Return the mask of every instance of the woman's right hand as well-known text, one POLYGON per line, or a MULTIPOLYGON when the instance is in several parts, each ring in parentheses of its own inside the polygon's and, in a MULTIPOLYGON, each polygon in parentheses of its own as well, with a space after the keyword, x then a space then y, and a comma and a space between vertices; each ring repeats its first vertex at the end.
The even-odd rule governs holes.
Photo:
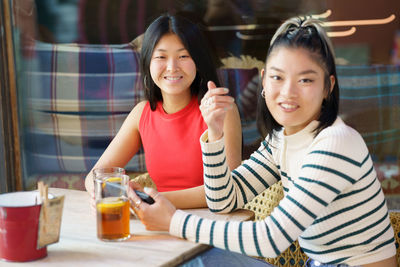
POLYGON ((200 109, 204 120, 208 127, 208 140, 211 142, 218 140, 223 137, 223 133, 224 121, 227 111, 232 108, 232 105, 234 101, 234 98, 226 94, 230 91, 226 88, 220 87, 216 87, 215 83, 209 80, 208 84, 208 92, 206 93, 201 101, 200 109))
POLYGON ((96 209, 95 195, 94 190, 94 178, 92 172, 92 170, 87 176, 85 179, 85 187, 87 192, 88 192, 90 200, 89 199, 92 212, 95 213, 96 209))

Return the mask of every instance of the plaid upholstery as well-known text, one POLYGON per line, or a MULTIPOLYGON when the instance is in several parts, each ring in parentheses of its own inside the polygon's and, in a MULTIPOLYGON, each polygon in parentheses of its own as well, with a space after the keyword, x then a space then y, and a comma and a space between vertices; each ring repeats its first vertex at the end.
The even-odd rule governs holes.
MULTIPOLYGON (((57 45, 37 42, 35 46, 28 49, 33 56, 28 64, 24 64, 25 81, 22 94, 23 103, 28 107, 24 111, 23 131, 25 160, 28 176, 42 175, 48 173, 53 175, 66 174, 79 174, 83 177, 93 166, 117 132, 129 112, 144 96, 138 65, 139 55, 127 45, 79 45, 67 44, 57 45)), ((394 179, 399 186, 394 187, 390 182, 386 192, 400 193, 400 159, 400 67, 395 65, 384 66, 337 66, 339 83, 341 90, 340 116, 350 125, 359 131, 365 140, 375 161, 380 179, 394 179)), ((235 97, 242 120, 244 151, 245 158, 258 146, 260 137, 255 122, 256 101, 260 86, 259 71, 255 69, 219 69, 218 74, 223 86, 228 87, 231 95, 235 97)), ((142 149, 126 166, 128 171, 139 172, 146 172, 142 149)))
MULTIPOLYGON (((129 112, 144 96, 143 87, 140 80, 138 56, 128 45, 103 45, 49 44, 37 42, 35 47, 30 47, 28 52, 33 55, 33 59, 25 70, 27 93, 25 98, 28 109, 26 113, 28 127, 25 127, 24 135, 26 142, 25 150, 29 174, 86 173, 91 169, 117 132, 129 112)), ((259 137, 255 124, 255 106, 254 101, 259 81, 258 69, 219 69, 218 73, 223 85, 230 88, 232 95, 236 98, 243 121, 244 141, 245 146, 257 141, 259 137)), ((125 168, 129 171, 140 172, 146 171, 143 153, 142 149, 125 168)))
POLYGON ((347 123, 356 129, 361 133, 369 148, 372 155, 379 161, 399 158, 400 154, 400 66, 392 65, 387 65, 383 66, 338 66, 338 72, 341 98, 340 108, 342 116, 347 123))
MULTIPOLYGON (((144 96, 138 68, 139 55, 126 45, 61 45, 47 44, 38 42, 35 47, 28 48, 34 56, 25 70, 26 76, 26 104, 28 108, 25 116, 27 120, 24 134, 26 142, 25 149, 29 174, 36 173, 87 173, 93 166, 109 143, 115 135, 129 112, 144 96)), ((133 171, 146 171, 142 149, 128 164, 126 168, 133 171)))
POLYGON ((340 114, 346 123, 354 128, 361 133, 368 147, 374 162, 378 177, 381 182, 382 187, 387 198, 389 207, 395 206, 395 199, 389 196, 398 196, 400 193, 400 65, 377 65, 375 66, 339 66, 337 67, 340 90, 340 114))

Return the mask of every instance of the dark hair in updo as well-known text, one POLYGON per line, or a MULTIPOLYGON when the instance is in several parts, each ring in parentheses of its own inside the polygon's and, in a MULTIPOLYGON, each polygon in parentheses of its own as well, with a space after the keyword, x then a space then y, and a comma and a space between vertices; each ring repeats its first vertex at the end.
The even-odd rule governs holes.
MULTIPOLYGON (((334 51, 331 42, 322 26, 320 21, 312 18, 306 18, 296 17, 287 20, 278 28, 271 40, 266 59, 266 64, 272 52, 277 49, 282 47, 289 48, 302 48, 310 52, 312 57, 321 67, 325 72, 324 82, 325 90, 329 90, 331 86, 330 76, 333 75, 335 79, 335 83, 333 89, 323 101, 319 118, 318 117, 319 124, 315 130, 316 134, 325 128, 333 124, 337 117, 339 106, 339 88, 334 57, 334 51)), ((264 138, 268 133, 272 139, 273 130, 280 130, 282 127, 273 117, 267 107, 264 99, 259 96, 257 116, 257 127, 264 138)))

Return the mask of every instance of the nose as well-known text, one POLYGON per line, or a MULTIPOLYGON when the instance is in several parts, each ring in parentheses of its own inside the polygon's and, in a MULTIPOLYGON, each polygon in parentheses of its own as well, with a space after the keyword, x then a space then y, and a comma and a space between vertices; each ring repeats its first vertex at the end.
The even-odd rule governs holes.
POLYGON ((178 68, 178 61, 175 59, 174 58, 170 58, 167 62, 167 71, 176 71, 178 68))
POLYGON ((289 97, 295 96, 297 93, 297 85, 294 81, 288 80, 286 80, 286 81, 282 86, 280 93, 282 96, 289 97))

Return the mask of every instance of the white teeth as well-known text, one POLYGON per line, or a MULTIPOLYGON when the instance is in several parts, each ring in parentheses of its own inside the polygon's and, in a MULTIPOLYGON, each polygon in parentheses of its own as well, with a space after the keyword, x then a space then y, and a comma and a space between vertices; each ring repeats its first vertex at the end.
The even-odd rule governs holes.
POLYGON ((296 108, 296 105, 286 104, 282 103, 281 106, 286 109, 291 109, 296 108))
POLYGON ((165 77, 165 79, 173 81, 178 80, 182 77, 165 77))

